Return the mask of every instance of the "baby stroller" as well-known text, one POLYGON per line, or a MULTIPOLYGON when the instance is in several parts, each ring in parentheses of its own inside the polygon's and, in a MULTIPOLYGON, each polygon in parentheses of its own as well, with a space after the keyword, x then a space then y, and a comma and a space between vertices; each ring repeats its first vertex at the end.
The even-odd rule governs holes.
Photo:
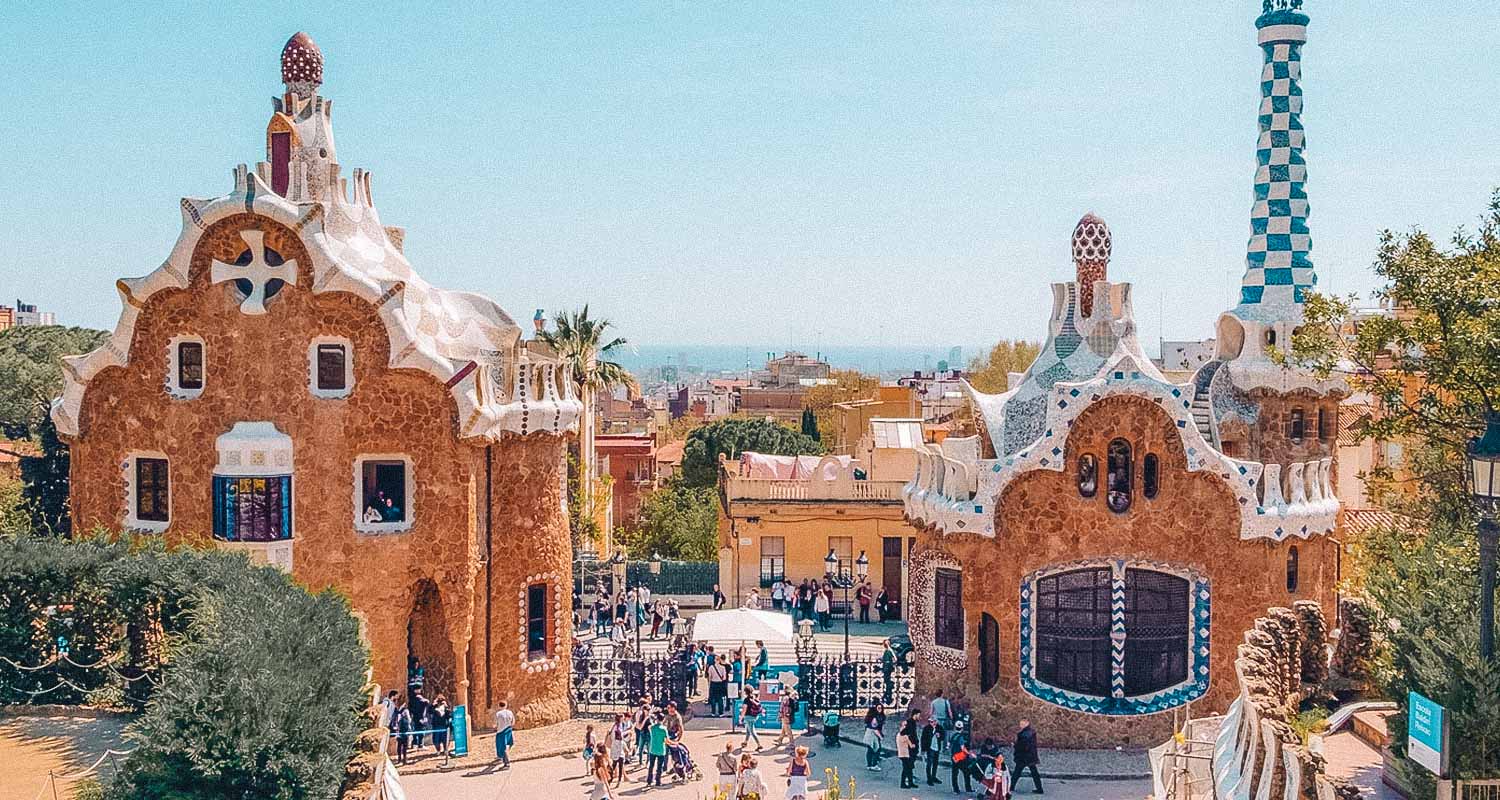
POLYGON ((841 746, 840 735, 840 716, 835 712, 830 711, 823 717, 823 734, 825 747, 830 748, 836 748, 841 746))
POLYGON ((669 757, 672 764, 670 772, 674 780, 686 782, 700 780, 702 775, 695 765, 688 749, 684 744, 679 743, 674 745, 669 745, 669 757))

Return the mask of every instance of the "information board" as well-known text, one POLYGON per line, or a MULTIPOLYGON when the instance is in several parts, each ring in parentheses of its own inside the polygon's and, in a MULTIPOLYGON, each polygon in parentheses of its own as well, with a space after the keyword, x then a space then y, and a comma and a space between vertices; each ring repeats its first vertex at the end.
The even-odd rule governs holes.
POLYGON ((466 708, 463 704, 453 707, 451 722, 451 754, 455 757, 460 757, 467 754, 468 746, 468 726, 466 718, 466 708))
POLYGON ((1449 727, 1445 708, 1415 692, 1410 692, 1408 711, 1408 754, 1411 759, 1441 777, 1447 773, 1449 757, 1449 727))

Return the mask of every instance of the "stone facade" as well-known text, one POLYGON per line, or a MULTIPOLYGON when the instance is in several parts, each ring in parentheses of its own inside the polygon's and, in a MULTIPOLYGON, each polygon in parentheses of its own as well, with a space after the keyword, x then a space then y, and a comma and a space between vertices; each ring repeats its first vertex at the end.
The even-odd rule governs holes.
POLYGON ((1034 470, 1011 484, 1001 499, 996 538, 965 534, 921 537, 915 560, 936 549, 964 567, 963 610, 966 621, 962 666, 956 669, 919 658, 917 666, 919 691, 926 695, 938 687, 970 704, 977 735, 1005 735, 1022 718, 1032 719, 1052 745, 1077 747, 1140 746, 1158 742, 1173 732, 1173 709, 1142 716, 1114 716, 1079 712, 1035 697, 1021 687, 1021 621, 1019 597, 1024 576, 1041 568, 1063 564, 1128 560, 1191 570, 1205 577, 1212 593, 1212 625, 1208 643, 1210 672, 1206 694, 1192 702, 1195 716, 1223 710, 1239 693, 1232 674, 1238 636, 1270 605, 1287 605, 1302 599, 1331 602, 1337 564, 1337 544, 1328 539, 1277 542, 1239 538, 1239 506, 1221 480, 1204 472, 1189 472, 1174 423, 1155 403, 1139 398, 1109 398, 1091 406, 1076 421, 1068 441, 1064 471, 1034 470), (1153 500, 1138 495, 1124 515, 1109 511, 1102 496, 1080 498, 1075 479, 1078 457, 1088 452, 1102 456, 1111 439, 1129 439, 1137 451, 1161 457, 1160 491, 1153 500), (986 693, 979 690, 982 652, 977 621, 986 613, 999 624, 998 683, 986 693), (1292 547, 1298 550, 1298 591, 1287 591, 1287 558, 1292 547))
MULTIPOLYGON (((385 687, 406 688, 413 658, 424 667, 426 696, 445 694, 482 727, 498 700, 509 699, 524 727, 554 722, 569 716, 564 656, 571 644, 569 536, 562 492, 565 442, 581 411, 559 362, 543 345, 520 340, 520 331, 493 302, 429 287, 412 271, 370 202, 368 173, 356 174, 355 201, 349 203, 335 163, 309 183, 307 162, 237 169, 235 191, 223 198, 182 201, 184 231, 169 260, 148 276, 118 283, 126 311, 107 345, 67 363, 65 393, 54 405, 54 418, 72 450, 72 509, 78 529, 136 530, 160 535, 173 545, 226 547, 285 568, 312 591, 332 588, 348 596, 371 648, 373 681, 385 687), (394 518, 372 518, 370 459, 400 467, 401 482, 385 483, 398 510, 394 518), (138 458, 166 462, 153 492, 161 507, 141 513, 138 458), (280 499, 285 509, 268 530, 235 527, 228 514, 257 519, 280 499), (280 494, 233 495, 222 487, 243 478, 263 485, 285 480, 280 494), (339 369, 320 366, 320 343, 340 347, 339 369), (528 633, 528 612, 542 612, 544 646, 528 633), (545 585, 544 603, 528 603, 528 586, 545 585), (272 191, 264 177, 274 173, 285 195, 272 191), (202 361, 195 375, 182 369, 190 357, 202 361), (321 385, 325 371, 341 386, 321 385)), ((268 127, 268 136, 313 121, 328 141, 315 158, 332 159, 328 104, 315 94, 320 71, 300 70, 268 127)), ((287 47, 316 47, 301 33, 287 47)), ((269 158, 289 158, 267 143, 269 158)))

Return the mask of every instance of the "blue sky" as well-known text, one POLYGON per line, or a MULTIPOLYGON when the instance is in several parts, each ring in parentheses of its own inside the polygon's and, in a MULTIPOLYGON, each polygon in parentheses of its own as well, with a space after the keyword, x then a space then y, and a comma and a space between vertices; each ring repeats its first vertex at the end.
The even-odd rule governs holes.
MULTIPOLYGON (((69 323, 110 327, 119 313, 114 279, 149 272, 168 254, 180 228, 177 198, 227 193, 234 164, 264 160, 263 130, 279 87, 278 54, 288 35, 303 28, 320 44, 344 172, 368 167, 384 222, 407 227, 407 255, 430 282, 488 293, 516 316, 589 303, 638 343, 946 345, 1043 336, 1051 281, 1070 278, 1068 239, 1076 219, 1091 209, 1111 224, 1116 249, 1110 277, 1134 282, 1142 339, 1203 338, 1235 294, 1248 230, 1261 54, 1253 39, 1257 0, 1200 2, 515 4, 511 3, 56 3, 7 3, 0 13, 0 99, 0 297, 40 303, 69 323)), ((1490 2, 1307 2, 1312 22, 1303 61, 1314 256, 1323 289, 1367 292, 1378 230, 1418 225, 1443 235, 1475 220, 1499 180, 1500 6, 1490 2)))

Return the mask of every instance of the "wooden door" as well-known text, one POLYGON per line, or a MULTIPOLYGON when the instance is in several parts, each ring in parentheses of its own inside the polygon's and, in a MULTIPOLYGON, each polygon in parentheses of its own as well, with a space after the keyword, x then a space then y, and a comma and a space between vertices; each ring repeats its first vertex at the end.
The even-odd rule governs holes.
POLYGON ((895 618, 900 618, 899 613, 905 610, 902 595, 902 537, 882 537, 882 585, 889 599, 897 601, 891 608, 895 618))

